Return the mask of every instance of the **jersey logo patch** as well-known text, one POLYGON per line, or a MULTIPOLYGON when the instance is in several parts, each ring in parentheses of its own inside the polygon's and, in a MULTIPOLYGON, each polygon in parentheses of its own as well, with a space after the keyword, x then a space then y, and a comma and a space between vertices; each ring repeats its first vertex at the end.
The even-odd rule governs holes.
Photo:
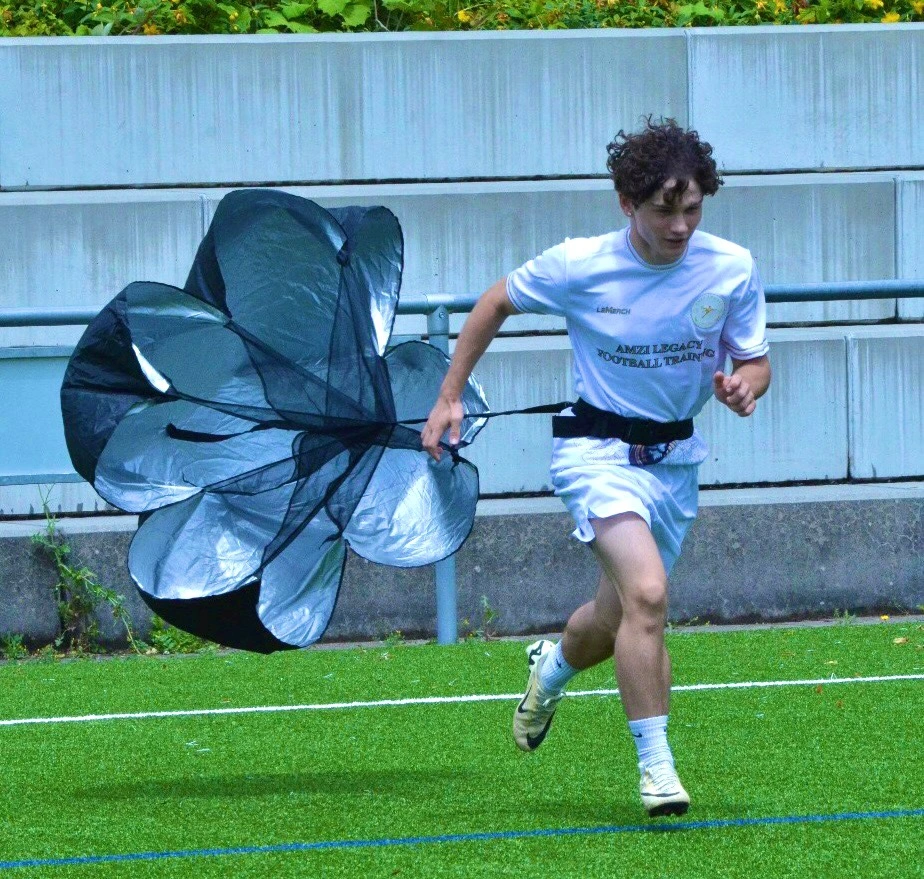
POLYGON ((710 293, 704 293, 695 300, 691 309, 691 316, 694 324, 701 329, 711 329, 722 319, 725 313, 725 302, 720 296, 710 293))

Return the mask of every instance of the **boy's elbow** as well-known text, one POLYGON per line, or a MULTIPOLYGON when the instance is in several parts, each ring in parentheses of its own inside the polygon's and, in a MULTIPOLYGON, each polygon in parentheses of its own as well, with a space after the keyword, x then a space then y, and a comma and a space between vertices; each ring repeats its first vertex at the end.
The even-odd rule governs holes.
POLYGON ((519 312, 513 304, 507 292, 507 278, 505 277, 491 286, 483 295, 481 299, 502 319, 518 314, 519 312))

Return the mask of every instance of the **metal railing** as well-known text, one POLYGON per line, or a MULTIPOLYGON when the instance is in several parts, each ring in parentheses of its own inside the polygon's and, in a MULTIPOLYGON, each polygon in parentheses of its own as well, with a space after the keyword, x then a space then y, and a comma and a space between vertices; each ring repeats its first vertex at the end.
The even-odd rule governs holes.
MULTIPOLYGON (((825 282, 796 285, 769 285, 765 286, 766 302, 771 303, 784 303, 924 297, 924 280, 903 280, 885 279, 871 281, 825 282)), ((398 305, 398 313, 428 315, 428 334, 449 337, 449 313, 461 313, 470 311, 481 294, 442 294, 402 293, 398 305)), ((61 307, 57 308, 18 308, 0 309, 0 328, 42 326, 85 325, 97 315, 99 309, 61 307)))
MULTIPOLYGON (((766 285, 765 291, 767 303, 784 303, 924 297, 924 280, 879 280, 850 282, 826 282, 798 285, 766 285)), ((449 355, 450 313, 465 313, 473 308, 481 294, 418 294, 401 294, 397 313, 426 315, 428 342, 449 355)), ((451 557, 435 564, 437 642, 441 644, 455 643, 458 636, 458 618, 455 558, 451 557)), ((75 325, 86 325, 97 315, 98 309, 72 308, 37 309, 31 308, 0 309, 0 328, 75 325)))

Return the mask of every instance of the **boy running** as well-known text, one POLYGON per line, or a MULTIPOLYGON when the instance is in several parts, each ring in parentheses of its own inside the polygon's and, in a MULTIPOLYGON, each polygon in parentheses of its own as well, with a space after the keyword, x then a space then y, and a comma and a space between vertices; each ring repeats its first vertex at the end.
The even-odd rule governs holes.
POLYGON ((596 598, 573 611, 560 642, 538 641, 527 649, 530 673, 527 690, 512 718, 516 746, 530 752, 542 744, 568 682, 581 671, 613 657, 620 695, 638 752, 641 800, 650 817, 686 813, 690 800, 676 771, 667 736, 671 667, 665 644, 669 574, 697 512, 698 468, 708 449, 691 422, 712 395, 739 416, 750 416, 770 382, 764 294, 752 256, 742 247, 698 230, 704 198, 715 194, 722 183, 709 145, 671 120, 656 124, 649 119, 643 131, 629 135, 622 131, 608 147, 608 168, 629 227, 594 238, 568 239, 520 267, 483 293, 459 335, 452 362, 422 434, 422 446, 438 461, 446 429, 450 446, 458 443, 462 411, 460 395, 468 377, 507 317, 527 311, 564 316, 572 348, 576 403, 553 421, 552 484, 576 521, 574 536, 591 547, 602 567, 596 598), (730 357, 731 373, 722 371, 730 357))

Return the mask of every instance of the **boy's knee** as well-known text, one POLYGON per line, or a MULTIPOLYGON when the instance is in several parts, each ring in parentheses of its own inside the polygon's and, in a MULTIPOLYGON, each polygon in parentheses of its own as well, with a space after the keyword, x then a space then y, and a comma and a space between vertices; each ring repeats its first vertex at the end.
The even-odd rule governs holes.
POLYGON ((622 597, 624 614, 641 618, 652 623, 662 624, 666 617, 667 605, 667 584, 660 581, 651 581, 636 586, 626 592, 622 597))

